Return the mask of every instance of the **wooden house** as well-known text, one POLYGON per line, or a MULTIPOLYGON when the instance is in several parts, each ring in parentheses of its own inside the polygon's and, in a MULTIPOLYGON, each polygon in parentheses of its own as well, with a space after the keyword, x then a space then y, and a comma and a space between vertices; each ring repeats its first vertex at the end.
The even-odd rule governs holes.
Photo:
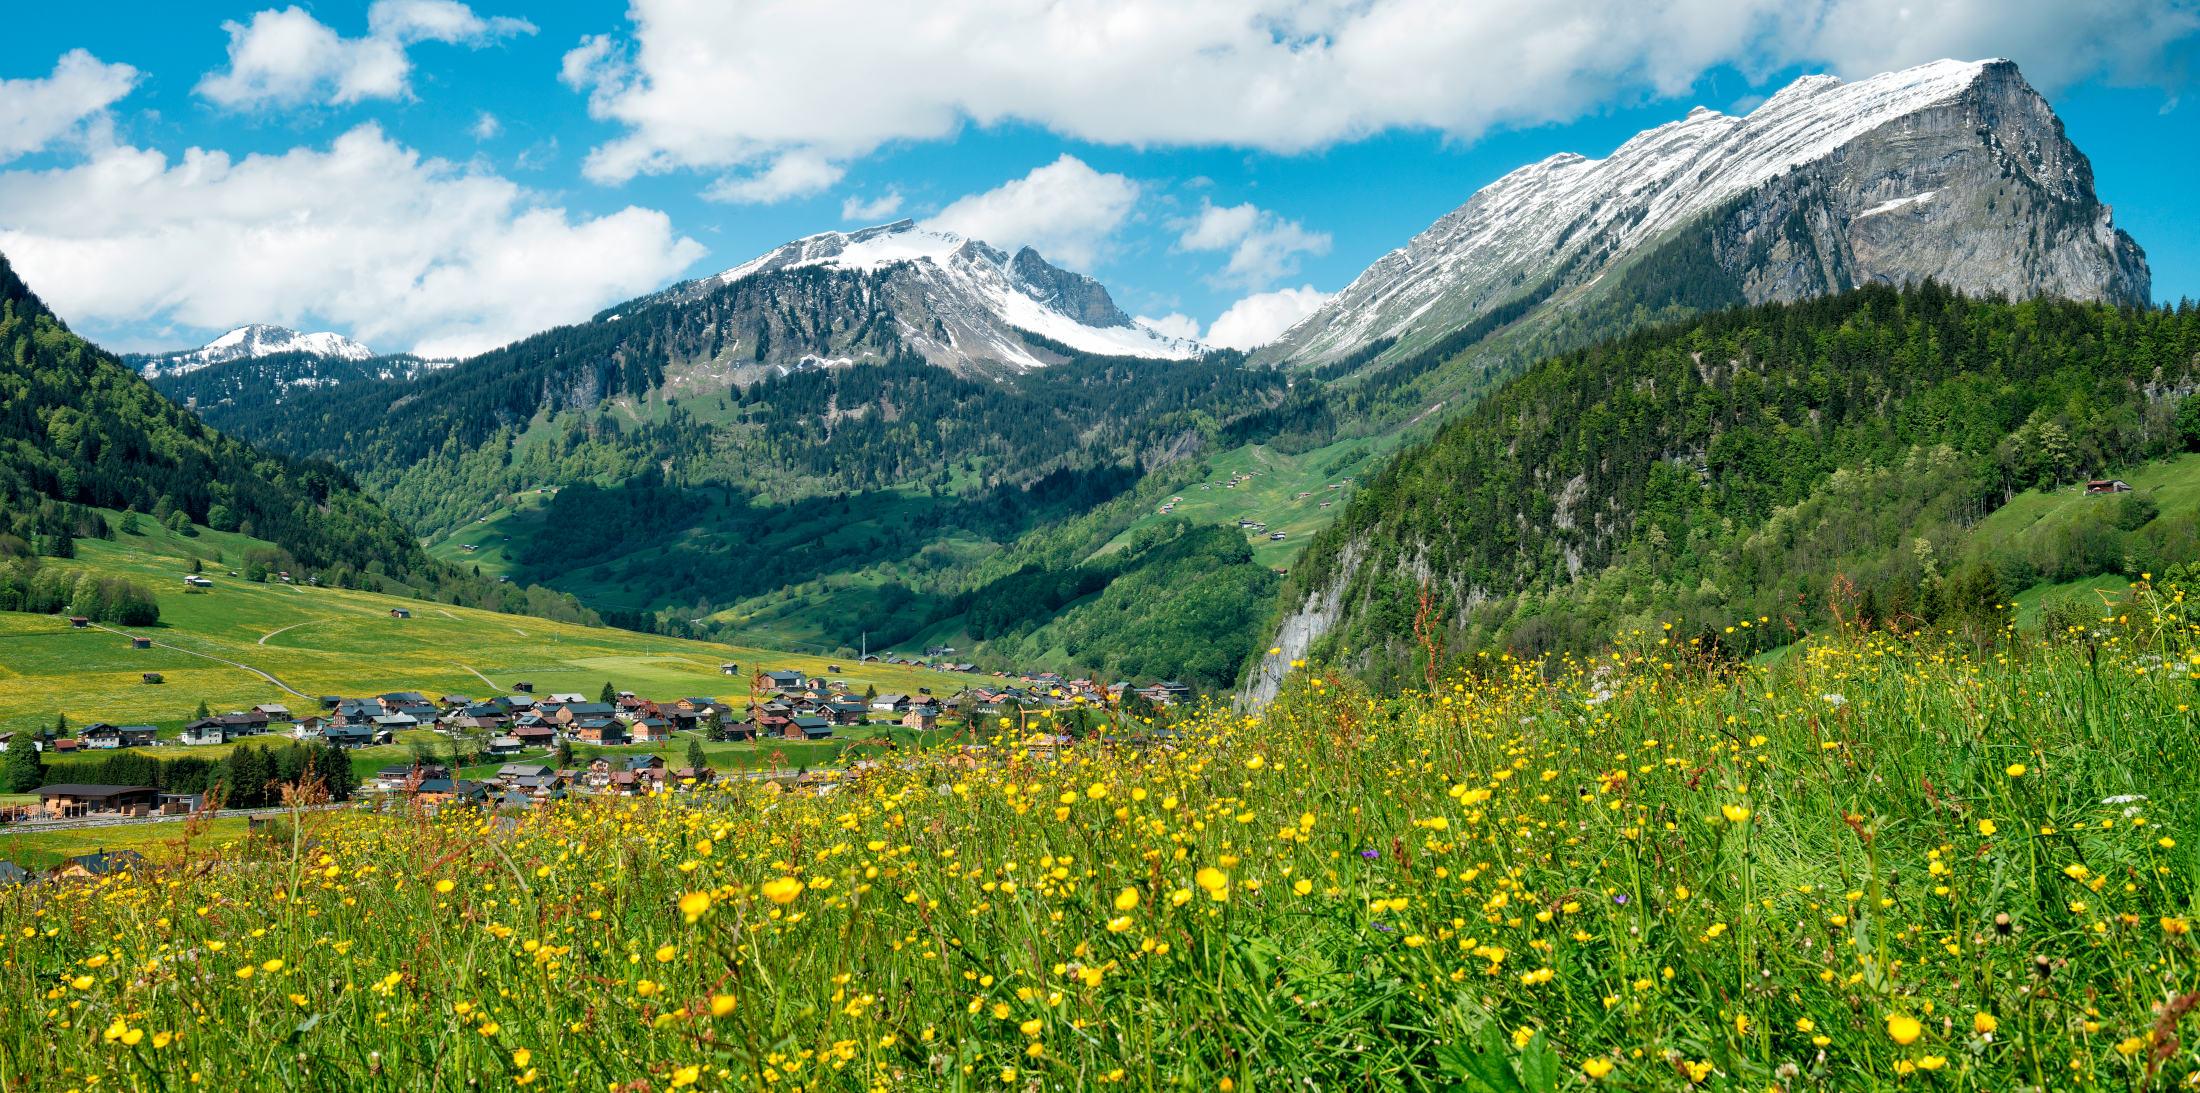
POLYGON ((59 818, 104 814, 145 814, 157 803, 158 791, 152 787, 97 784, 62 783, 39 787, 34 791, 40 798, 42 807, 48 816, 59 818))
POLYGON ((219 718, 204 718, 190 722, 185 726, 178 742, 187 746, 200 746, 226 744, 231 739, 228 727, 219 718))

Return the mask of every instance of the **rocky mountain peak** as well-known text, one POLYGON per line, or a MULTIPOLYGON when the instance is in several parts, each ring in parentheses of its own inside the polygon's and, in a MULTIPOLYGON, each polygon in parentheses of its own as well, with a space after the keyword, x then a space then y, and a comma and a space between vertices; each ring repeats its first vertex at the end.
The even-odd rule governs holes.
POLYGON ((335 332, 304 333, 271 324, 249 324, 232 329, 199 348, 158 354, 134 354, 124 358, 149 378, 184 374, 214 365, 297 352, 319 358, 358 362, 376 357, 374 350, 335 332))
POLYGON ((2124 303, 2146 300, 2150 285, 2143 255, 2096 198, 2089 163, 2067 138, 2052 110, 2009 61, 1943 61, 1860 80, 1804 76, 1739 118, 1703 108, 1634 136, 1602 160, 1563 154, 1514 171, 1481 190, 1403 247, 1379 260, 1325 306, 1261 352, 1264 361, 1312 364, 1336 360, 1382 338, 1394 340, 1388 356, 1404 354, 1495 313, 1527 317, 1584 306, 1620 290, 1624 277, 1606 277, 1684 245, 1710 252, 1723 298, 1733 303, 1789 299, 1876 282, 1905 283, 1932 278, 1968 292, 2057 296, 2124 303))
POLYGON ((1049 263, 1032 247, 1026 246, 1015 253, 1010 269, 1019 286, 1040 302, 1075 319, 1082 324, 1097 327, 1130 327, 1132 319, 1116 305, 1104 287, 1093 278, 1056 267, 1049 263))
MULTIPOLYGON (((759 365, 788 368, 831 366, 877 356, 889 341, 950 369, 988 374, 1039 367, 1061 359, 1059 348, 1100 355, 1179 359, 1199 354, 1205 347, 1136 325, 1095 278, 1053 265, 1029 245, 1011 254, 984 241, 906 219, 848 232, 829 231, 793 240, 717 275, 691 282, 621 309, 621 315, 643 304, 698 301, 730 290, 745 299, 776 298, 748 321, 767 325, 746 348, 759 365), (834 330, 833 322, 848 322, 847 313, 809 315, 818 301, 812 286, 774 278, 802 269, 869 279, 855 294, 864 312, 892 319, 859 323, 860 329, 834 330)), ((736 359, 744 347, 738 343, 721 352, 736 359)))

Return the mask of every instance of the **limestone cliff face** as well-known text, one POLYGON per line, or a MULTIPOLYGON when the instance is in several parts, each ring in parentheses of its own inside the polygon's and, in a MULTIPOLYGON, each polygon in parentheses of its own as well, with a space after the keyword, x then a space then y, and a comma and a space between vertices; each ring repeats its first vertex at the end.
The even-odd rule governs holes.
POLYGON ((2144 255, 2096 197, 2091 167, 2049 107, 2009 61, 1941 62, 1850 83, 1822 76, 1800 79, 1742 118, 1703 109, 1634 137, 1601 161, 1563 154, 1512 172, 1367 269, 1334 299, 1258 354, 1257 360, 1295 367, 1331 363, 1389 338, 1374 367, 1498 314, 1510 325, 1548 323, 1567 314, 1622 313, 1637 300, 1621 298, 1648 283, 1697 282, 1697 297, 1734 303, 1788 300, 1874 282, 1909 282, 1931 277, 1967 292, 2142 304, 2151 290, 2144 255))
POLYGON ((1965 290, 2017 298, 2040 295, 2135 305, 2147 302, 2151 282, 2144 255, 2128 235, 2113 226, 2109 208, 2097 200, 2090 163, 2067 138, 2059 119, 2009 62, 1985 64, 1963 94, 1866 133, 1830 154, 1755 188, 1708 223, 1721 264, 1734 274, 1749 302, 1788 301, 1868 283, 1911 283, 1930 278, 1965 290))

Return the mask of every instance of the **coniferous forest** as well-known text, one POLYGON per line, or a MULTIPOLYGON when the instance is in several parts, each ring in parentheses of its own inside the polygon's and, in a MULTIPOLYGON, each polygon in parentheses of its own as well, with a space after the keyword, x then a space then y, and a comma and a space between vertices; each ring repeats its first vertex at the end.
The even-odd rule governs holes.
POLYGON ((2024 489, 2069 487, 2147 460, 2200 448, 2200 308, 2120 309, 2041 299, 2017 303, 1968 299, 1929 283, 1909 290, 1873 287, 1801 303, 1740 309, 1646 331, 1541 361, 1377 477, 1295 567, 1285 599, 1294 606, 1313 591, 1340 588, 1346 609, 1327 647, 1402 669, 1426 656, 1427 616, 1453 649, 1502 643, 1522 652, 1593 649, 1622 630, 1687 615, 1737 651, 1779 645, 1841 613, 1884 624, 1995 619, 2008 596, 2040 582, 2160 568, 2199 557, 2190 513, 2159 520, 2142 495, 2103 497, 2089 525, 2019 550, 1973 549, 1968 530, 2024 489))

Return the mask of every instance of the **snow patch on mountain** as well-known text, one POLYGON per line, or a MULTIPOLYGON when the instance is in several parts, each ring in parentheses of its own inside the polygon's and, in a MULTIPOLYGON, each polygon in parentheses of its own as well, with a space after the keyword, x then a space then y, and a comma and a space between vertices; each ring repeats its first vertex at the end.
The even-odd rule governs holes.
POLYGON ((1883 202, 1857 214, 1856 219, 1892 212, 1906 207, 1931 201, 1937 191, 1926 191, 1921 193, 1883 202))
POLYGON ((252 324, 232 329, 198 349, 161 354, 139 355, 129 358, 147 379, 186 374, 212 365, 289 353, 302 353, 314 356, 351 361, 368 360, 377 355, 370 348, 334 332, 303 333, 283 327, 264 324, 252 324))

